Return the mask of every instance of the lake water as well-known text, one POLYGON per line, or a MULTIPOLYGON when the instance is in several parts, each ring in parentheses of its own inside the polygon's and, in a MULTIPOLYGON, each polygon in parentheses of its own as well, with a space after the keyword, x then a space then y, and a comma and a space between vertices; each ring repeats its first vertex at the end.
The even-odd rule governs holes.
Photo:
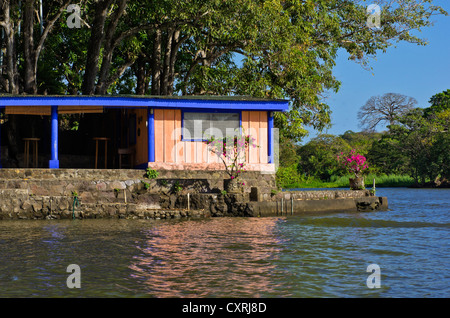
POLYGON ((390 211, 363 213, 341 213, 301 216, 250 218, 218 218, 179 220, 72 220, 0 221, 0 297, 237 297, 408 297, 433 298, 450 297, 450 274, 448 268, 450 261, 450 189, 427 189, 379 188, 376 195, 388 197, 390 211), (366 270, 371 263, 380 267, 380 288, 368 288, 366 281, 371 273, 366 270), (71 273, 66 270, 71 263, 80 267, 80 288, 68 288, 66 282, 71 273))

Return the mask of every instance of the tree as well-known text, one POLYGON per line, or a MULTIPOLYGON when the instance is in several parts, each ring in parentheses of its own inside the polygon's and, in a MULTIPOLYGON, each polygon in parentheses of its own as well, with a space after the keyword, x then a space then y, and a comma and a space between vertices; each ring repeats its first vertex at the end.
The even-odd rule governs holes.
POLYGON ((316 137, 298 150, 298 154, 300 158, 299 167, 300 172, 313 177, 323 180, 329 180, 331 176, 338 176, 346 174, 337 160, 337 155, 342 152, 347 153, 352 149, 345 140, 338 136, 324 134, 316 137))
POLYGON ((427 182, 435 182, 439 179, 447 179, 449 176, 450 141, 448 132, 450 120, 450 111, 446 110, 439 112, 430 112, 426 115, 428 109, 416 108, 399 118, 399 123, 393 126, 390 133, 393 139, 397 141, 398 151, 402 153, 406 159, 406 164, 410 174, 418 183, 423 185, 427 182))
POLYGON ((426 116, 431 113, 437 113, 445 111, 450 109, 450 89, 448 89, 440 93, 434 95, 430 98, 429 102, 431 105, 429 108, 425 109, 425 114, 426 116))
POLYGON ((410 174, 409 159, 402 149, 402 146, 399 140, 393 137, 391 133, 385 132, 379 140, 374 140, 366 155, 368 160, 371 164, 371 170, 377 174, 398 174, 396 175, 410 174))
POLYGON ((330 125, 330 109, 323 97, 327 91, 338 91, 340 83, 333 73, 338 49, 346 50, 352 60, 366 65, 369 58, 401 41, 423 45, 427 42, 409 33, 432 25, 431 16, 446 13, 442 8, 434 5, 432 0, 403 0, 391 1, 382 5, 382 23, 379 29, 367 27, 367 1, 358 0, 302 1, 260 0, 144 0, 80 0, 76 3, 82 7, 82 28, 69 28, 64 18, 68 0, 50 0, 44 2, 43 21, 36 18, 37 0, 2 0, 0 8, 0 26, 3 30, 0 45, 5 53, 0 71, 0 91, 9 93, 108 94, 126 92, 161 95, 217 94, 290 99, 291 105, 290 112, 276 114, 275 123, 282 134, 298 142, 307 132, 307 125, 322 130, 330 125), (43 32, 37 32, 42 21, 43 32))
POLYGON ((357 116, 361 126, 368 131, 374 131, 377 126, 382 123, 386 123, 389 125, 394 125, 401 116, 412 110, 417 103, 416 99, 401 94, 393 93, 388 93, 381 96, 372 96, 360 109, 357 116))
POLYGON ((380 139, 381 133, 363 131, 361 132, 354 132, 350 130, 339 136, 348 143, 352 149, 357 149, 360 154, 365 155, 367 154, 372 145, 375 141, 380 139))
POLYGON ((20 93, 22 91, 29 94, 37 94, 37 75, 39 58, 45 43, 62 13, 70 2, 70 0, 62 0, 52 1, 48 8, 46 15, 42 14, 42 25, 46 28, 42 28, 40 34, 36 37, 36 17, 37 5, 35 0, 26 0, 22 1, 10 0, 2 0, 0 10, 0 25, 3 29, 5 33, 6 47, 7 71, 6 72, 9 85, 2 85, 7 92, 14 94, 20 93), (17 62, 23 60, 22 66, 23 70, 22 74, 19 73, 19 69, 17 62), (19 33, 21 22, 23 31, 20 38, 15 35, 19 33), (18 49, 19 44, 23 49, 23 56, 18 49))

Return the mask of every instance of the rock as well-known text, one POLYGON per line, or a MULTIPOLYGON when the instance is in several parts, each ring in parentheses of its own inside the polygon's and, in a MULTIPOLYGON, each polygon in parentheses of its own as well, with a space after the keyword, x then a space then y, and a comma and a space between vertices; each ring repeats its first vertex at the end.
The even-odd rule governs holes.
POLYGON ((26 202, 25 200, 21 206, 21 209, 25 211, 27 211, 31 210, 31 206, 32 206, 30 202, 27 200, 26 202))
POLYGON ((33 212, 41 212, 43 208, 43 206, 42 202, 36 202, 32 203, 32 206, 33 212))
POLYGON ((107 187, 105 183, 106 182, 100 182, 96 184, 96 186, 97 190, 101 191, 105 191, 107 187))

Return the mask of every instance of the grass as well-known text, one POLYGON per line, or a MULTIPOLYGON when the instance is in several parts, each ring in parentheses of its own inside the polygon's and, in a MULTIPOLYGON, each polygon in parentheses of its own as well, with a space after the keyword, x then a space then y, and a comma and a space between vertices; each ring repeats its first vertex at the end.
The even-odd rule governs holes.
MULTIPOLYGON (((367 189, 371 189, 373 185, 373 179, 375 179, 376 187, 406 187, 411 186, 415 183, 413 178, 409 176, 403 175, 374 175, 370 174, 365 177, 365 185, 367 189)), ((349 188, 349 176, 343 176, 341 177, 331 177, 329 181, 324 181, 312 178, 310 178, 303 182, 299 183, 291 184, 286 184, 282 187, 287 189, 292 188, 349 188)))

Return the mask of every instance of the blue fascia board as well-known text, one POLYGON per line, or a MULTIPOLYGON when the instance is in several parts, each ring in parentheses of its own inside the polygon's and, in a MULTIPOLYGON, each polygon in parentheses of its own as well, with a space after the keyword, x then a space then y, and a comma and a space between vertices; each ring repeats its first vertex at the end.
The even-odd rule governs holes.
POLYGON ((198 98, 188 98, 184 99, 180 97, 173 98, 139 97, 123 97, 119 96, 115 97, 99 96, 0 96, 0 106, 49 106, 53 105, 64 106, 93 106, 116 107, 143 107, 162 108, 185 109, 201 109, 234 110, 249 110, 272 111, 287 111, 289 108, 289 100, 269 100, 259 99, 255 100, 247 99, 216 99, 210 98, 204 99, 198 98))

